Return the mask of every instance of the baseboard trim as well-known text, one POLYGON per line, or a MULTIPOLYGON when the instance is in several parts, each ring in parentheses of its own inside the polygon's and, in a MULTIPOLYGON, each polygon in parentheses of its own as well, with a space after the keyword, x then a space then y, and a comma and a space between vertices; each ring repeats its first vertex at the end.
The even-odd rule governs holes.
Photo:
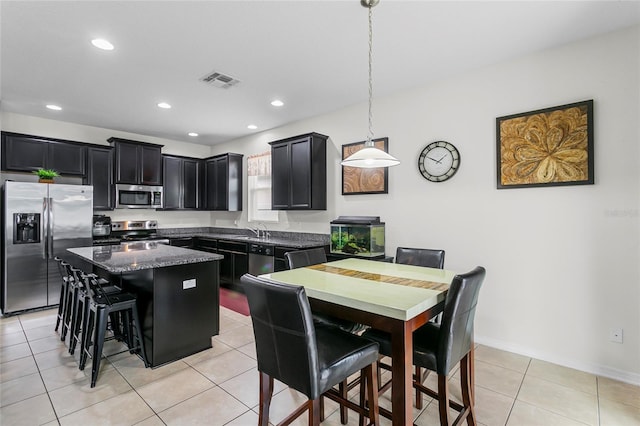
POLYGON ((529 357, 586 372, 592 374, 602 376, 634 385, 640 386, 640 374, 622 370, 603 365, 575 362, 577 360, 560 358, 553 354, 539 351, 529 347, 524 347, 499 340, 476 335, 475 342, 479 344, 529 357))

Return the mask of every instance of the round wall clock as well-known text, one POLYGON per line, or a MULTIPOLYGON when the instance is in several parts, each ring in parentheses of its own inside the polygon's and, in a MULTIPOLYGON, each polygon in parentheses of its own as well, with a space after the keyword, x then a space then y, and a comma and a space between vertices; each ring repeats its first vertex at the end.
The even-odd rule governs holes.
POLYGON ((422 151, 418 160, 418 167, 420 172, 425 179, 434 182, 440 182, 445 181, 452 177, 458 169, 460 164, 460 155, 455 146, 448 142, 444 141, 438 141, 428 144, 422 151))

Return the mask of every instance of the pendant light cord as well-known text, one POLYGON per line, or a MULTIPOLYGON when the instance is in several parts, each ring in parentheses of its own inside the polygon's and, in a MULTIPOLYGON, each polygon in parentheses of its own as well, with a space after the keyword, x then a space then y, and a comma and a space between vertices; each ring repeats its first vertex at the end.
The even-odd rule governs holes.
POLYGON ((367 140, 364 146, 373 146, 373 131, 372 122, 373 118, 372 107, 373 90, 372 77, 372 41, 373 37, 372 22, 372 6, 373 5, 369 4, 368 9, 368 26, 369 30, 368 35, 368 42, 369 46, 368 55, 368 94, 369 98, 368 103, 368 133, 367 140))

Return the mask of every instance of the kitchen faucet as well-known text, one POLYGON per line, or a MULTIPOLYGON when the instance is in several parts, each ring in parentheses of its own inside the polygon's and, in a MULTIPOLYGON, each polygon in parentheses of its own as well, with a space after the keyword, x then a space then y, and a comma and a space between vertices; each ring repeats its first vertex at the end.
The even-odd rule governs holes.
POLYGON ((265 224, 261 222, 257 224, 259 225, 257 226, 261 226, 265 229, 264 230, 262 233, 262 237, 264 238, 268 238, 270 237, 270 233, 267 228, 265 224))
POLYGON ((261 233, 260 229, 256 227, 255 229, 249 226, 247 226, 247 229, 251 231, 255 234, 257 238, 259 238, 261 237, 261 233))

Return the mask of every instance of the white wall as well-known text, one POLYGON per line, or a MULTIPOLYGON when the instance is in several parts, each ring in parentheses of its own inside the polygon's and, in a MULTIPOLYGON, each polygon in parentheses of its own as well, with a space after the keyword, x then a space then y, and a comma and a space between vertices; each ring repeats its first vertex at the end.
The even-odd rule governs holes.
MULTIPOLYGON (((387 98, 374 99, 374 130, 377 137, 389 136, 391 153, 403 162, 389 171, 389 195, 341 196, 340 145, 363 140, 367 129, 366 105, 360 105, 213 147, 204 155, 196 147, 175 143, 176 154, 203 156, 232 151, 248 155, 269 150, 268 142, 313 131, 331 136, 328 154, 328 210, 319 212, 280 212, 281 223, 269 228, 328 233, 328 222, 339 215, 379 215, 387 224, 387 254, 392 254, 398 245, 446 249, 446 268, 463 272, 481 264, 489 271, 481 295, 476 324, 476 341, 552 362, 640 384, 640 230, 640 153, 638 149, 640 104, 640 31, 637 27, 477 70, 387 98), (595 185, 496 190, 495 117, 588 99, 594 99, 595 131, 595 185), (461 168, 450 181, 436 184, 423 180, 417 169, 418 154, 429 142, 442 139, 455 144, 461 152, 461 168), (609 330, 614 327, 624 327, 624 344, 609 343, 609 330)), ((102 144, 110 135, 166 144, 165 153, 175 144, 130 134, 4 114, 2 129, 102 144)), ((246 226, 246 213, 157 212, 163 226, 195 226, 196 221, 221 226, 246 226)))
POLYGON ((214 153, 230 151, 252 154, 266 150, 269 141, 313 131, 330 135, 329 166, 329 209, 325 212, 279 213, 284 222, 277 228, 328 233, 328 222, 339 215, 379 215, 386 222, 387 254, 392 254, 397 246, 433 247, 446 249, 446 268, 465 271, 482 264, 488 270, 476 322, 477 341, 587 371, 640 383, 640 361, 639 179, 639 98, 640 52, 638 27, 503 63, 374 101, 374 130, 377 137, 389 136, 390 152, 403 163, 389 170, 389 195, 341 196, 339 156, 340 145, 363 140, 367 129, 364 104, 214 147, 214 153), (595 185, 496 190, 496 117, 589 99, 594 99, 595 133, 595 185), (431 183, 422 178, 417 169, 418 154, 430 142, 443 139, 455 144, 461 152, 461 169, 449 182, 431 183), (624 344, 609 342, 609 330, 614 327, 624 327, 624 344))

